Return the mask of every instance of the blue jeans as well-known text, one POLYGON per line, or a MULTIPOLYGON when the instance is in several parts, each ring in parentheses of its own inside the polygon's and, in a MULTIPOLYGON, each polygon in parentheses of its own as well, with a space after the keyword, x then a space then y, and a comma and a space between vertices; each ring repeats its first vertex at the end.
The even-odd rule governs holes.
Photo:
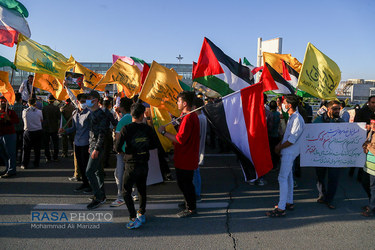
POLYGON ((0 155, 4 162, 6 167, 6 173, 11 174, 17 173, 16 172, 16 141, 17 136, 14 132, 14 134, 9 134, 1 136, 0 137, 0 155))
POLYGON ((294 186, 293 179, 293 163, 296 157, 297 156, 287 154, 286 155, 282 155, 281 158, 280 170, 278 178, 280 191, 280 199, 278 204, 278 208, 284 210, 285 210, 286 206, 286 202, 287 203, 293 204, 293 190, 294 186))
POLYGON ((195 193, 197 197, 200 197, 201 195, 201 178, 200 174, 199 167, 195 170, 194 171, 193 182, 195 189, 195 193))
POLYGON ((90 154, 88 164, 87 163, 86 175, 91 187, 93 190, 94 195, 97 200, 102 200, 105 198, 104 187, 104 176, 100 173, 101 163, 102 151, 99 151, 99 155, 96 159, 92 159, 91 156, 93 150, 90 150, 90 154))

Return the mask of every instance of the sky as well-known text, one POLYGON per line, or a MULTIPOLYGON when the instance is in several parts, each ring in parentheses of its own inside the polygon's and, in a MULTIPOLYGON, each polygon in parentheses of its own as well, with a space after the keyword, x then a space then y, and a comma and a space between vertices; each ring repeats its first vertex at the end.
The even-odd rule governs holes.
MULTIPOLYGON (((41 44, 46 45, 68 57, 72 55, 79 62, 112 62, 112 54, 137 57, 149 62, 156 61, 160 63, 178 63, 177 57, 180 53, 183 58, 181 63, 191 63, 198 60, 204 37, 208 38, 237 62, 240 57, 245 57, 256 66, 257 48, 257 41, 260 36, 263 41, 279 37, 283 38, 282 53, 291 54, 302 63, 308 41, 338 64, 342 73, 342 80, 357 78, 375 81, 375 0, 354 0, 278 1, 270 0, 266 1, 234 0, 230 1, 192 0, 185 1, 171 0, 144 0, 140 1, 116 0, 63 0, 20 0, 29 11, 28 23, 31 31, 31 39, 41 44)), ((0 54, 13 62, 16 49, 0 45, 0 54)))

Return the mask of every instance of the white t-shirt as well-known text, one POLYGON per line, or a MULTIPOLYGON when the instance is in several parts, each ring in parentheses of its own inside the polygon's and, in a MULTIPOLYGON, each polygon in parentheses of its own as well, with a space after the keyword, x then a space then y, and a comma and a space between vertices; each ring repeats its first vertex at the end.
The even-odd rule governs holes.
POLYGON ((22 116, 24 123, 24 130, 33 131, 43 130, 42 129, 42 124, 43 118, 42 111, 40 110, 35 107, 30 107, 22 111, 22 116))

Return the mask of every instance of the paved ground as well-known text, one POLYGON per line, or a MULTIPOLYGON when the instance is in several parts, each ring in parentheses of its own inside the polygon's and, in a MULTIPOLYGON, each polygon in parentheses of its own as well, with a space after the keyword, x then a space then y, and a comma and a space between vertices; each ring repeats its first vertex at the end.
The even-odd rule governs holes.
POLYGON ((295 191, 296 211, 289 212, 285 218, 267 218, 264 213, 269 210, 278 202, 278 187, 276 173, 270 173, 266 178, 268 184, 263 187, 249 185, 243 182, 242 174, 235 157, 226 155, 218 156, 207 156, 205 166, 201 168, 203 200, 199 205, 199 216, 181 219, 176 217, 177 203, 181 201, 182 197, 174 181, 148 187, 148 200, 147 223, 139 229, 131 231, 125 228, 125 224, 128 220, 128 213, 124 206, 115 209, 109 208, 109 203, 115 199, 116 190, 112 168, 106 169, 105 186, 109 202, 97 211, 113 211, 114 219, 113 223, 99 224, 99 229, 68 228, 62 229, 40 229, 32 228, 30 211, 45 210, 49 205, 52 210, 58 211, 83 209, 88 202, 87 195, 74 193, 73 189, 79 184, 68 181, 67 177, 71 176, 73 167, 72 158, 63 158, 60 162, 47 165, 42 164, 38 169, 19 170, 17 178, 0 180, 0 249, 68 248, 81 249, 117 248, 136 249, 269 249, 375 249, 374 220, 365 218, 359 215, 360 209, 367 201, 365 194, 358 182, 347 175, 347 169, 342 170, 339 189, 336 198, 337 210, 330 210, 323 205, 316 203, 316 191, 313 169, 303 168, 301 178, 297 179, 298 187, 295 191))

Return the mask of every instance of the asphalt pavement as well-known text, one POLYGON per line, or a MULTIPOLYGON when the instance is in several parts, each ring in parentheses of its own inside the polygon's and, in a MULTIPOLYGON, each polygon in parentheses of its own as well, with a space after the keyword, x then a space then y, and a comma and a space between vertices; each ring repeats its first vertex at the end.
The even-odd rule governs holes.
MULTIPOLYGON (((125 225, 128 221, 128 213, 125 205, 117 208, 112 208, 108 205, 116 198, 116 187, 113 175, 114 167, 106 169, 105 188, 108 202, 94 212, 111 212, 113 216, 111 221, 103 223, 56 223, 52 219, 38 223, 32 217, 35 211, 51 213, 69 211, 87 212, 85 206, 89 203, 88 194, 76 193, 72 190, 80 184, 67 180, 73 173, 73 158, 61 158, 59 162, 45 164, 43 159, 39 168, 22 170, 18 169, 17 177, 9 179, 0 179, 0 249, 7 249, 130 249, 305 249, 375 249, 375 222, 373 218, 365 218, 360 215, 361 207, 367 204, 366 195, 356 177, 348 177, 348 169, 342 169, 337 193, 335 198, 336 210, 330 210, 324 205, 316 203, 317 196, 314 168, 302 168, 302 176, 296 179, 298 184, 294 194, 296 208, 282 218, 267 218, 264 213, 278 203, 278 193, 277 172, 273 171, 265 177, 267 184, 263 186, 255 186, 245 183, 236 157, 230 154, 216 154, 212 152, 206 155, 205 165, 201 167, 202 185, 202 202, 198 204, 198 214, 190 218, 177 218, 176 214, 179 210, 177 205, 183 198, 175 181, 169 181, 148 187, 147 221, 140 229, 128 230, 125 225), (56 228, 41 228, 47 224, 56 228)), ((174 175, 172 160, 170 166, 174 175)))

